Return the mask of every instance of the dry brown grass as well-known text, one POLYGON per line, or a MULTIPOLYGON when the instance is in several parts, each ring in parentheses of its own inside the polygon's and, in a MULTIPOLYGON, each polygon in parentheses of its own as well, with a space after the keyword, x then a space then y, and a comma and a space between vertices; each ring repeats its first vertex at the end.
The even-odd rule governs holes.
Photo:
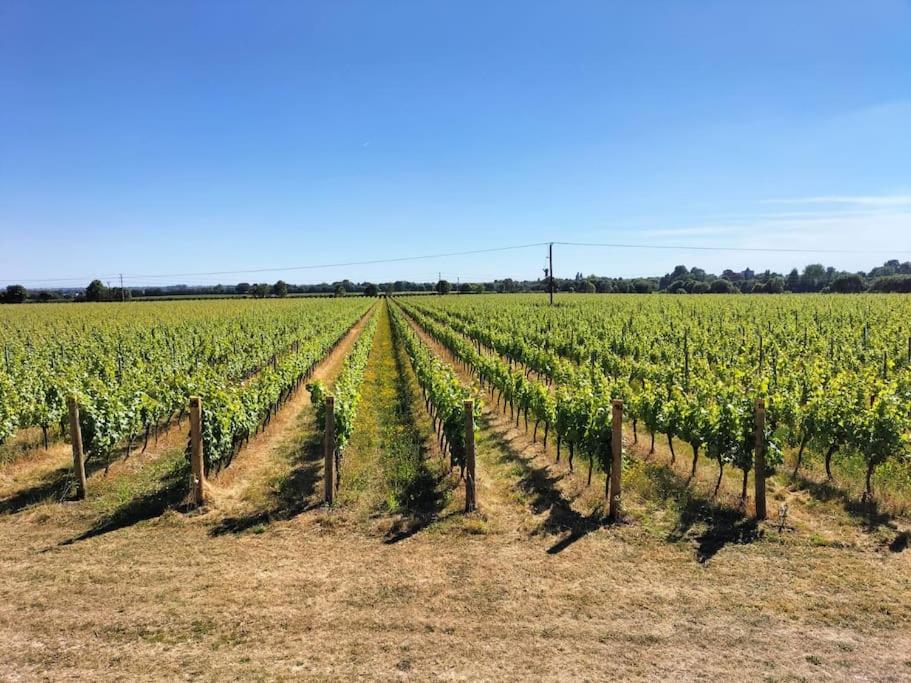
POLYGON ((0 633, 5 645, 0 671, 6 678, 100 679, 197 677, 207 679, 355 678, 564 679, 738 678, 759 675, 773 679, 818 678, 900 680, 911 672, 911 589, 907 554, 874 553, 763 542, 728 548, 707 565, 695 563, 690 546, 657 539, 635 524, 594 530, 560 553, 549 553, 556 537, 501 527, 478 536, 437 528, 391 545, 348 525, 335 525, 333 513, 319 512, 272 524, 258 534, 211 536, 206 521, 171 513, 154 521, 64 547, 57 544, 73 530, 19 518, 3 518, 0 557, 0 633))

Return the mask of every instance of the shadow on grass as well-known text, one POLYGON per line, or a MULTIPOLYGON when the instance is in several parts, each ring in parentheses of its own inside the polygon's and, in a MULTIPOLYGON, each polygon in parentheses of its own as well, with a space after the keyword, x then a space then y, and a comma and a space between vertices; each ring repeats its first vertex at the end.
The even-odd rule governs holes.
POLYGON ((322 506, 322 500, 316 496, 317 483, 322 479, 321 474, 323 466, 322 437, 319 433, 311 435, 302 446, 294 460, 296 464, 290 474, 281 480, 271 505, 266 509, 224 519, 209 531, 211 536, 242 533, 253 528, 259 528, 272 522, 289 520, 307 511, 322 506))
POLYGON ((799 473, 794 477, 790 478, 791 483, 797 485, 801 490, 805 490, 814 498, 822 502, 838 501, 849 515, 862 521, 864 530, 868 532, 873 532, 885 526, 891 529, 896 529, 893 516, 879 509, 879 505, 875 500, 869 501, 860 500, 855 498, 842 488, 829 481, 816 481, 799 473))
POLYGON ((426 514, 417 514, 406 516, 396 520, 384 536, 383 543, 387 545, 392 545, 412 537, 428 527, 433 523, 443 521, 460 513, 454 512, 444 515, 440 515, 436 513, 426 514))
POLYGON ((743 512, 700 497, 687 497, 683 502, 677 526, 668 537, 669 542, 677 542, 686 537, 695 525, 704 524, 706 529, 693 538, 696 544, 696 559, 702 564, 706 563, 728 544, 748 544, 760 538, 762 534, 755 519, 746 516, 743 512))
POLYGON ((489 433, 492 441, 500 453, 499 460, 519 468, 519 486, 526 497, 534 514, 548 513, 543 525, 545 533, 556 534, 568 534, 548 549, 548 554, 558 554, 588 534, 608 524, 600 512, 596 512, 590 515, 583 515, 572 508, 571 503, 556 487, 563 475, 552 476, 545 467, 538 467, 520 453, 504 435, 490 428, 489 419, 485 416, 479 420, 480 427, 489 433))
POLYGON ((666 537, 667 542, 676 543, 689 538, 694 542, 696 558, 699 563, 704 564, 714 557, 721 549, 730 544, 748 544, 762 537, 762 531, 754 519, 746 515, 743 509, 734 508, 700 494, 688 486, 687 479, 678 474, 667 464, 651 461, 640 463, 645 479, 639 490, 640 495, 672 504, 677 516, 677 522, 674 528, 666 537))
POLYGON ((182 504, 186 498, 190 476, 189 462, 181 458, 160 478, 155 490, 136 497, 103 517, 88 530, 70 539, 60 542, 60 546, 69 545, 128 527, 143 521, 159 517, 167 510, 173 508, 186 511, 182 504))
MULTIPOLYGON (((62 467, 45 474, 38 483, 27 487, 0 501, 0 514, 15 513, 46 500, 51 499, 55 502, 61 502, 73 496, 75 492, 75 481, 72 467, 62 467)), ((86 473, 87 477, 105 468, 106 463, 96 459, 89 459, 85 464, 86 473)))
POLYGON ((404 425, 411 438, 401 442, 388 445, 383 458, 383 469, 394 493, 399 511, 403 516, 394 523, 384 537, 384 544, 394 544, 413 536, 434 523, 453 515, 439 516, 449 497, 444 489, 448 477, 447 467, 441 464, 431 464, 429 436, 421 437, 422 431, 419 427, 419 411, 423 412, 423 402, 417 380, 401 341, 390 319, 389 323, 396 370, 396 398, 394 410, 395 422, 404 425))
POLYGON ((890 551, 894 553, 899 553, 904 551, 909 546, 909 542, 911 542, 911 532, 907 531, 899 533, 893 541, 888 546, 890 551))

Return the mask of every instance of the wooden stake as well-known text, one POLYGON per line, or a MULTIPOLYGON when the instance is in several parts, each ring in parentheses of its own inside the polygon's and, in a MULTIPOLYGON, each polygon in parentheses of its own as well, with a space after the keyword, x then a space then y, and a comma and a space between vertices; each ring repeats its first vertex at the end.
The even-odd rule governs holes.
POLYGON ((70 396, 67 400, 69 415, 69 423, 73 457, 74 469, 74 474, 76 481, 76 499, 80 500, 84 499, 86 495, 87 485, 84 463, 84 456, 83 447, 79 417, 79 408, 75 398, 70 396))
POLYGON ((335 441, 334 396, 327 396, 325 400, 324 456, 324 479, 325 501, 327 505, 332 505, 334 501, 336 476, 335 467, 335 441))
POLYGON ((622 427, 623 401, 615 398, 612 402, 612 433, 611 446, 612 456, 609 498, 609 517, 612 521, 616 521, 620 518, 622 458, 622 427))
POLYGON ((202 506, 205 502, 205 474, 202 435, 202 405, 201 398, 197 396, 191 396, 189 400, 191 447, 191 458, 192 488, 191 495, 193 503, 197 506, 202 506))
POLYGON ((465 400, 464 405, 465 433, 466 449, 465 455, 466 461, 465 492, 465 512, 471 512, 477 510, 476 485, 476 466, 473 411, 473 400, 465 400))
POLYGON ((760 520, 766 519, 765 454, 765 403, 763 399, 756 399, 754 412, 755 424, 754 469, 755 491, 755 519, 760 520))

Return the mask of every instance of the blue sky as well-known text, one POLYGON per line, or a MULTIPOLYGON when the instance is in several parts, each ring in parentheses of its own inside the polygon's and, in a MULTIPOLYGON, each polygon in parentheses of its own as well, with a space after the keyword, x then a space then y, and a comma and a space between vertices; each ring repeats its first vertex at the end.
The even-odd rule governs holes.
MULTIPOLYGON (((63 277, 126 275, 128 284, 268 280, 400 279, 538 277, 544 264, 544 248, 397 263, 221 276, 151 277, 157 275, 283 267, 380 259, 556 240, 702 246, 892 250, 902 260, 911 258, 911 3, 895 0, 856 2, 301 2, 57 2, 6 0, 0 4, 0 283, 63 277)), ((782 270, 816 260, 853 270, 881 264, 887 254, 822 255, 557 247, 557 275, 592 272, 624 276, 665 273, 676 264, 782 270)))

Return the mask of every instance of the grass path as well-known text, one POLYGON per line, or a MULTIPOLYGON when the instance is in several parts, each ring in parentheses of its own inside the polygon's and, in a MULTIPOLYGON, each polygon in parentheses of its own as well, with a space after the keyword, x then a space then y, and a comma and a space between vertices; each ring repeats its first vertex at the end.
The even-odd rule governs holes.
POLYGON ((394 337, 387 306, 384 302, 378 312, 378 324, 362 387, 361 398, 352 438, 342 457, 342 483, 339 500, 340 505, 359 519, 386 513, 400 513, 407 516, 427 518, 437 514, 445 503, 447 470, 438 458, 431 457, 428 443, 426 425, 423 432, 418 423, 419 410, 415 408, 416 386, 403 350, 394 337))
MULTIPOLYGON (((304 385, 296 393, 276 414, 265 431, 256 436, 224 473, 213 481, 218 508, 211 517, 219 521, 213 530, 214 534, 242 532, 252 528, 258 529, 270 521, 289 519, 305 511, 319 507, 323 501, 322 425, 315 425, 315 414, 309 392, 304 385)), ((319 363, 310 377, 310 381, 322 381, 331 389, 340 374, 345 360, 370 318, 378 313, 375 308, 355 326, 329 355, 319 363)))

